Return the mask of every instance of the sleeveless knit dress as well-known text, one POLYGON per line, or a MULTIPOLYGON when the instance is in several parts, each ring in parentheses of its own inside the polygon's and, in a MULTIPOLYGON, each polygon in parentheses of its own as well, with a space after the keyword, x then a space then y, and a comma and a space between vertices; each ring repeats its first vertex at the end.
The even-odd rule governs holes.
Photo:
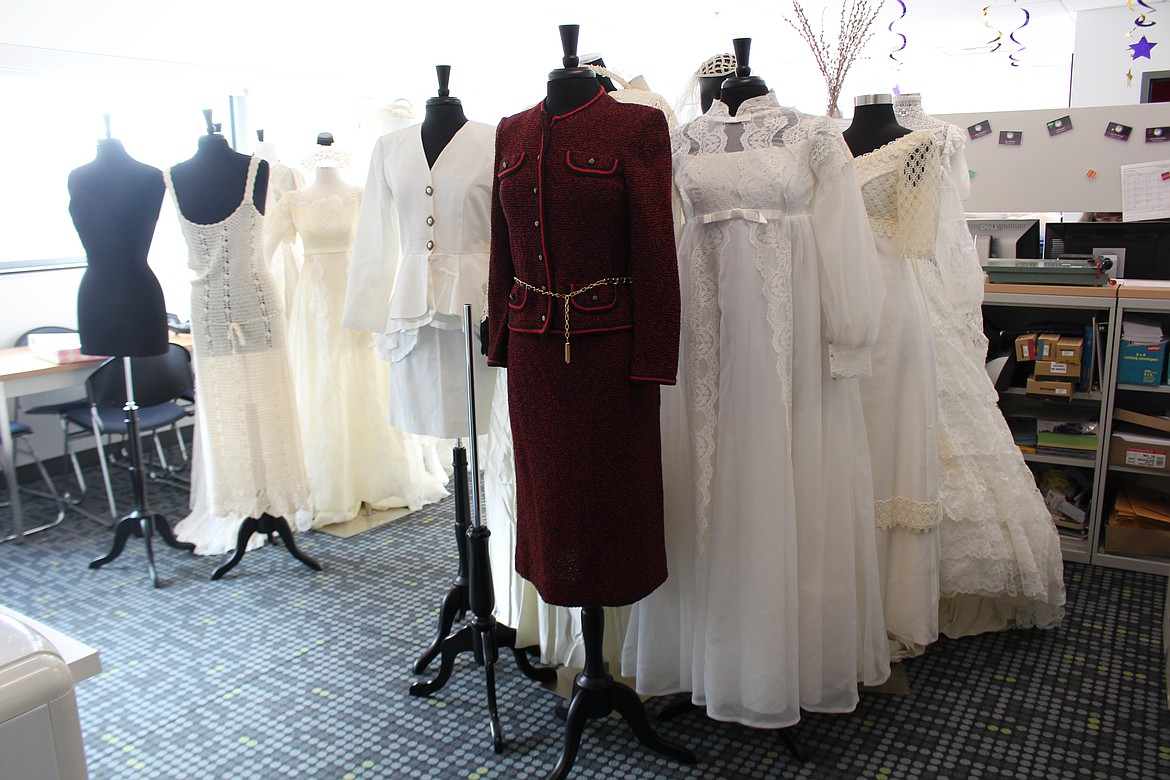
POLYGON ((201 224, 188 221, 182 213, 169 170, 164 173, 189 250, 188 265, 195 273, 191 290, 191 314, 198 436, 203 458, 208 509, 217 516, 259 517, 263 514, 293 518, 297 509, 306 506, 308 490, 299 436, 284 319, 274 279, 263 261, 262 245, 263 215, 255 208, 253 192, 259 158, 251 158, 243 199, 234 212, 220 222, 201 224))

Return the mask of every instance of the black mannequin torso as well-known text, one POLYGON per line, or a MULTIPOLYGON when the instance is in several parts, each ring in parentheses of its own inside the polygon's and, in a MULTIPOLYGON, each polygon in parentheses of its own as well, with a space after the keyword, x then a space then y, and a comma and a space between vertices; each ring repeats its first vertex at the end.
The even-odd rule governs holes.
POLYGON ((165 189, 160 170, 132 159, 118 140, 106 139, 99 143, 95 160, 71 172, 67 183, 70 196, 69 211, 89 261, 78 291, 78 325, 85 354, 131 356, 159 355, 168 349, 164 296, 147 260, 165 189))
POLYGON ((445 102, 437 102, 443 99, 433 98, 427 103, 421 129, 421 137, 424 150, 429 167, 433 167, 440 154, 462 126, 468 121, 460 102, 453 98, 447 98, 445 102))
POLYGON ((893 109, 892 98, 887 102, 883 101, 890 96, 869 96, 883 102, 871 102, 856 105, 853 120, 843 134, 853 156, 857 157, 874 151, 884 145, 911 132, 906 128, 899 125, 893 109))
MULTIPOLYGON (((231 215, 244 200, 250 156, 234 152, 222 135, 208 135, 200 138, 196 155, 171 167, 171 176, 183 218, 199 224, 211 224, 221 221, 231 215)), ((258 165, 253 197, 254 204, 260 212, 264 212, 269 169, 268 162, 261 160, 258 165)))

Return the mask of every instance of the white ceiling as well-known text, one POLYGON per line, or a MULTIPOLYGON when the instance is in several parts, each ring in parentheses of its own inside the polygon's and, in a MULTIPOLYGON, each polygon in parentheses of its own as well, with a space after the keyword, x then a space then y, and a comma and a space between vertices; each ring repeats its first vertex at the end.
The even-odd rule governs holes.
MULTIPOLYGON (((452 92, 481 107, 478 118, 492 121, 540 99, 547 71, 559 65, 558 23, 581 23, 581 51, 601 51, 609 65, 628 75, 646 74, 651 86, 673 100, 679 96, 691 71, 707 56, 729 49, 731 37, 752 36, 754 69, 789 102, 806 110, 823 111, 824 87, 808 49, 782 19, 792 11, 788 0, 748 0, 594 4, 511 0, 504 2, 445 0, 442 4, 371 2, 364 0, 322 2, 253 0, 202 0, 197 5, 138 0, 98 3, 87 0, 0 0, 0 70, 97 75, 96 81, 118 75, 151 78, 182 88, 270 90, 311 101, 314 93, 338 91, 382 101, 405 96, 417 104, 434 92, 434 63, 453 64, 452 92)), ((840 103, 847 114, 850 95, 899 89, 929 94, 928 108, 936 112, 1066 104, 1076 11, 1125 5, 1125 0, 905 0, 909 12, 894 27, 908 38, 899 68, 888 56, 899 40, 885 28, 897 18, 898 3, 886 0, 865 57, 853 66, 840 103), (1031 13, 1031 23, 1019 32, 1021 68, 1009 66, 1010 43, 991 55, 985 51, 996 27, 1007 37, 1022 20, 1021 5, 1031 13)), ((835 21, 841 0, 805 0, 810 17, 835 21)))

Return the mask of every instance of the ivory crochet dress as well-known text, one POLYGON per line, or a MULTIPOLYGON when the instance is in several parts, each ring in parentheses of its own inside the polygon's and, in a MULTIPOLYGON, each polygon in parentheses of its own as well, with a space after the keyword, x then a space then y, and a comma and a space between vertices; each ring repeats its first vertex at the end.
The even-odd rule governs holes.
POLYGON ((255 208, 253 192, 259 158, 251 158, 242 202, 227 218, 212 224, 193 223, 183 216, 169 170, 164 173, 189 250, 188 265, 195 273, 191 289, 191 315, 199 450, 202 455, 203 497, 210 515, 197 512, 183 522, 186 527, 179 537, 198 543, 208 535, 223 533, 224 517, 241 518, 266 514, 291 518, 306 504, 308 490, 301 451, 283 313, 279 306, 275 283, 263 260, 262 239, 263 215, 255 208))

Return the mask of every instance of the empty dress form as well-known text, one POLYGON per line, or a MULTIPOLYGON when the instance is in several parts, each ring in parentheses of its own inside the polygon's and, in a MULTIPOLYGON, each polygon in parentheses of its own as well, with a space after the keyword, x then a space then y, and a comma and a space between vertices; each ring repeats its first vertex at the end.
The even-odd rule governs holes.
POLYGON ((86 253, 87 265, 78 290, 78 324, 82 352, 87 355, 140 357, 164 354, 169 346, 163 289, 147 263, 164 192, 162 171, 132 159, 119 140, 107 139, 99 142, 95 160, 71 172, 69 177, 70 213, 86 253))

